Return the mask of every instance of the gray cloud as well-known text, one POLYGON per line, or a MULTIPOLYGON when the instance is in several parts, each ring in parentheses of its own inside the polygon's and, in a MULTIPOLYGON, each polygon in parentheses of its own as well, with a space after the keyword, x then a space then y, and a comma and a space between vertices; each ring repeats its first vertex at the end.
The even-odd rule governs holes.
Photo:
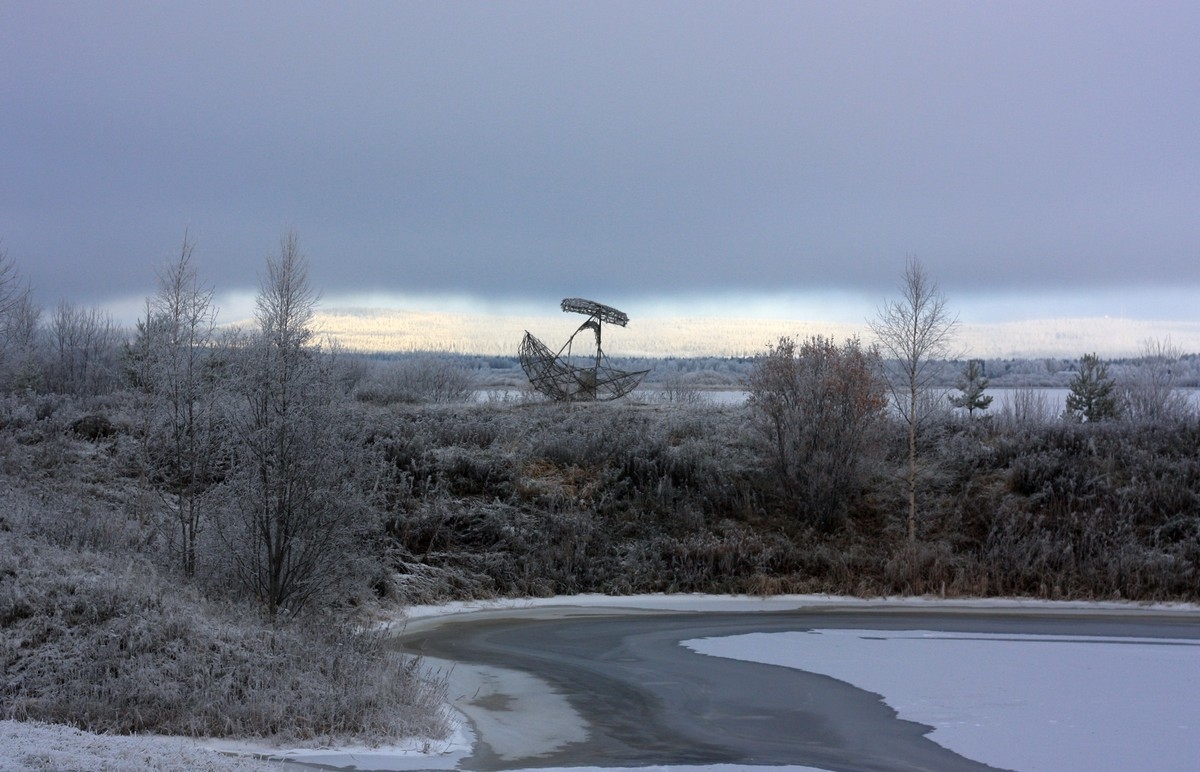
POLYGON ((492 297, 843 291, 875 296, 893 289, 906 253, 917 253, 949 292, 972 296, 1096 290, 1098 299, 1126 287, 1200 287, 1200 8, 1193 3, 519 3, 207 3, 0 4, 0 240, 47 303, 61 296, 88 302, 151 291, 154 268, 172 253, 187 227, 198 239, 197 259, 208 280, 222 290, 250 286, 284 228, 296 228, 323 292, 464 293, 492 297))

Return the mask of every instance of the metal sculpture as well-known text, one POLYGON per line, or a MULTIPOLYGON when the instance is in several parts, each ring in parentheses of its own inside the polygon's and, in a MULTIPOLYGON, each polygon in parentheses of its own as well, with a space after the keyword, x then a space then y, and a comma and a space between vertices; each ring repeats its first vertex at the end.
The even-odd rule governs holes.
POLYGON ((602 349, 602 323, 609 323, 624 327, 629 320, 626 314, 610 306, 580 298, 565 298, 560 305, 563 311, 583 314, 589 317, 571 336, 557 354, 527 330, 519 347, 519 359, 533 387, 538 391, 558 401, 582 401, 611 400, 626 395, 635 388, 649 370, 625 371, 611 367, 602 349), (576 337, 586 329, 594 333, 595 351, 578 357, 573 350, 576 337))

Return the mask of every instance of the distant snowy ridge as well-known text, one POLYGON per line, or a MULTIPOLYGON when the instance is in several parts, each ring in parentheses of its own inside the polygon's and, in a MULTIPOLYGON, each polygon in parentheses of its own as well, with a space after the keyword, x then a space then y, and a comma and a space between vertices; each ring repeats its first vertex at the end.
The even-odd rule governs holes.
MULTIPOLYGON (((526 329, 556 348, 567 340, 582 321, 571 315, 518 316, 388 309, 332 308, 320 311, 314 321, 321 333, 354 351, 371 352, 444 351, 454 353, 493 356, 513 356, 526 329)), ((1073 358, 1092 351, 1107 359, 1136 355, 1148 339, 1168 339, 1186 353, 1200 352, 1200 323, 1152 321, 1101 317, 1048 319, 986 324, 962 324, 956 337, 957 348, 964 356, 994 358, 1073 358)), ((605 348, 612 357, 645 357, 754 356, 782 335, 805 337, 818 334, 840 339, 856 336, 868 342, 872 339, 866 323, 854 324, 796 320, 708 317, 638 317, 633 309, 628 327, 605 332, 605 348)))

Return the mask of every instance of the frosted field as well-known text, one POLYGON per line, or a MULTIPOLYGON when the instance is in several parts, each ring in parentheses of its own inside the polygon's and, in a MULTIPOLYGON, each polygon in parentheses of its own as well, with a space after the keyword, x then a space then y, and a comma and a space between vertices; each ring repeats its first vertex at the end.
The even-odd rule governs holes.
MULTIPOLYGON (((1192 640, 1110 638, 1082 636, 989 635, 910 631, 830 630, 744 635, 684 641, 684 645, 699 653, 773 664, 824 674, 878 694, 904 718, 933 726, 931 739, 963 756, 1002 768, 1026 770, 1193 770, 1200 756, 1200 642, 1192 640)), ((279 769, 278 763, 220 755, 218 750, 360 769, 452 769, 469 754, 473 735, 465 722, 449 741, 393 748, 281 749, 242 743, 196 742, 178 738, 102 737, 67 728, 0 722, 0 770, 51 769, 107 770, 176 769, 218 770, 279 769)), ((459 604, 410 610, 409 623, 482 609, 548 607, 654 608, 676 610, 776 610, 822 606, 1006 609, 1130 609, 1130 605, 985 601, 968 603, 910 600, 861 601, 852 599, 800 597, 768 599, 686 596, 649 596, 638 598, 586 596, 484 604, 459 604)), ((703 767, 651 767, 659 770, 724 772, 745 767, 719 765, 703 767)), ((1170 610, 1196 613, 1200 622, 1200 608, 1175 606, 1170 610)))

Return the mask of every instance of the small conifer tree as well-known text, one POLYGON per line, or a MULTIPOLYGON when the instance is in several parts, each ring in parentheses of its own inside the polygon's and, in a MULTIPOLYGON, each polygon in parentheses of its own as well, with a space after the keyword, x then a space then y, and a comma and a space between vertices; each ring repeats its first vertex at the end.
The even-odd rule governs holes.
POLYGON ((1089 423, 1115 419, 1118 414, 1118 405, 1115 390, 1115 380, 1108 375, 1107 364, 1099 359, 1096 353, 1082 355, 1079 371, 1070 383, 1070 391, 1066 400, 1066 416, 1072 419, 1089 423))
POLYGON ((972 418, 975 410, 986 410, 992 404, 993 396, 983 394, 989 382, 984 375, 984 366, 982 360, 976 359, 971 359, 967 363, 956 385, 961 393, 957 395, 949 395, 948 398, 953 407, 966 409, 972 418))

